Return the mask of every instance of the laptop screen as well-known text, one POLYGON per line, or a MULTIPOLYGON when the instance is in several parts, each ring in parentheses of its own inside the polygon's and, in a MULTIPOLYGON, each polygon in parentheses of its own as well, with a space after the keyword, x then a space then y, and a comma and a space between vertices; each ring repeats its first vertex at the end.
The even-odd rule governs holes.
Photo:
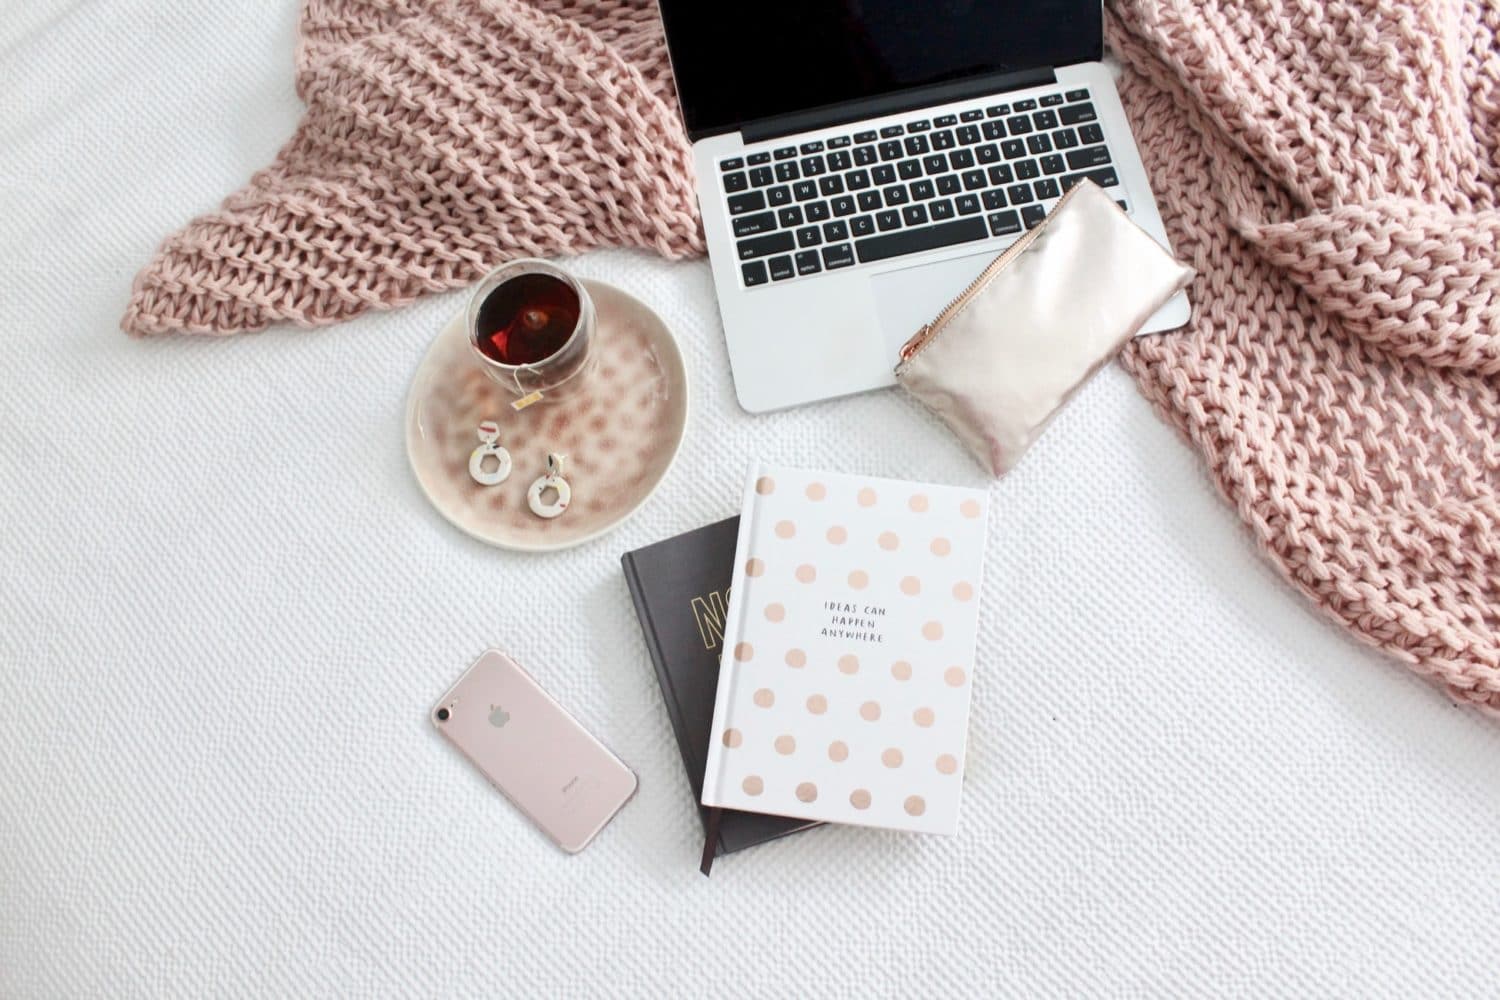
POLYGON ((765 0, 735 4, 698 0, 659 0, 686 125, 694 137, 732 129, 759 119, 969 77, 1070 64, 1099 58, 1103 40, 1100 0, 765 0))

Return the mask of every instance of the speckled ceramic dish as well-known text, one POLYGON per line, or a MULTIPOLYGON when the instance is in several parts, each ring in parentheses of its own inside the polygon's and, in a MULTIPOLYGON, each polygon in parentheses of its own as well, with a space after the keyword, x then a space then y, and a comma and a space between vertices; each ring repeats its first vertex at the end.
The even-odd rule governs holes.
POLYGON ((581 386, 560 399, 546 399, 518 411, 511 407, 515 397, 483 371, 469 342, 462 311, 439 333, 419 366, 407 399, 406 438, 409 460, 422 490, 442 515, 465 533, 497 547, 525 551, 551 551, 579 544, 604 534, 632 514, 655 490, 673 462, 685 431, 688 390, 683 359, 668 328, 650 308, 613 286, 584 279, 598 314, 591 371, 581 386), (532 481, 546 473, 548 453, 568 455, 565 476, 571 488, 571 504, 562 515, 548 521, 533 514, 526 499, 532 481), (499 440, 513 460, 510 477, 496 486, 482 486, 469 475, 469 458, 478 441, 478 425, 487 420, 499 424, 499 440))

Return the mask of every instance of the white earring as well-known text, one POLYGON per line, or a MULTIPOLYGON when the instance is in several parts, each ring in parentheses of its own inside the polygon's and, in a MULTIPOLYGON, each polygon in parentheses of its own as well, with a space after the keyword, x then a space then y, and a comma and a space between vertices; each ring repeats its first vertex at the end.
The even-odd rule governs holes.
POLYGON ((548 458, 547 474, 539 477, 532 483, 528 492, 528 504, 534 514, 545 519, 556 518, 566 511, 571 499, 571 489, 563 474, 566 457, 549 453, 548 458), (544 492, 550 489, 556 494, 552 504, 543 504, 542 497, 544 492))
POLYGON ((481 443, 471 453, 469 461, 469 475, 478 483, 485 486, 494 486, 508 478, 512 469, 512 460, 508 451, 497 443, 499 432, 499 425, 493 421, 483 421, 478 426, 478 437, 481 443), (484 467, 485 460, 492 456, 496 459, 496 467, 488 472, 484 467))

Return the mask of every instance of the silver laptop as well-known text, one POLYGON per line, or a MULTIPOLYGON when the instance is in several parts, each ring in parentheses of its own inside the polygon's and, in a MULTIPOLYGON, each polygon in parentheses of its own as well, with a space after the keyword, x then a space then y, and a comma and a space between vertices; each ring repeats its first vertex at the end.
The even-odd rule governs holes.
MULTIPOLYGON (((752 3, 659 0, 682 112, 693 147, 699 199, 738 398, 746 411, 767 411, 890 385, 899 346, 969 283, 998 252, 1039 221, 1066 190, 1087 176, 1107 189, 1144 230, 1169 245, 1110 72, 1102 63, 1102 14, 1099 0, 762 0, 752 3)), ((1189 319, 1187 298, 1180 294, 1149 321, 1143 333, 1175 328, 1189 319)))

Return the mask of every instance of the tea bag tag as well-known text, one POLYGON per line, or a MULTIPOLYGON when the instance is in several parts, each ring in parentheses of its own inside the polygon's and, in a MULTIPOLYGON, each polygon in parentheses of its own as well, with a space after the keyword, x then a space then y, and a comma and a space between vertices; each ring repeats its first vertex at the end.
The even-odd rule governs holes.
POLYGON ((514 411, 520 411, 539 401, 543 398, 543 393, 539 390, 533 390, 532 392, 513 401, 511 405, 514 411))

